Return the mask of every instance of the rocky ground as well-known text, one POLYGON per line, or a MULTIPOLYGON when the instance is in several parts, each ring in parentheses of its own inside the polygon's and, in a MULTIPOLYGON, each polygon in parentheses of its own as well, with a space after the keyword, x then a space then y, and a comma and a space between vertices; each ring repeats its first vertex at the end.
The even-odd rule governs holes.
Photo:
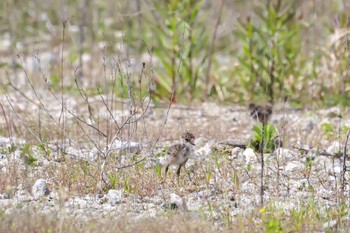
MULTIPOLYGON (((0 167, 2 175, 0 179, 0 206, 3 215, 26 211, 33 213, 44 213, 61 219, 73 217, 82 221, 110 219, 126 216, 131 219, 156 218, 170 212, 177 214, 189 214, 190 218, 205 219, 212 222, 216 228, 223 230, 243 219, 261 224, 262 218, 255 215, 257 211, 261 214, 273 211, 291 217, 306 206, 315 205, 321 222, 309 229, 322 231, 350 220, 346 213, 340 218, 331 218, 331 214, 340 207, 342 181, 341 176, 343 169, 342 158, 335 155, 343 153, 347 132, 350 128, 350 117, 346 110, 335 108, 323 110, 295 109, 286 104, 275 106, 271 121, 278 129, 278 133, 283 140, 283 146, 272 153, 265 154, 264 187, 264 209, 260 205, 260 154, 255 153, 251 148, 243 148, 251 136, 251 130, 255 122, 251 120, 245 107, 233 106, 222 106, 212 103, 205 103, 195 106, 187 106, 173 105, 168 114, 166 107, 151 105, 146 114, 141 115, 137 128, 127 129, 135 132, 126 140, 128 133, 123 134, 123 140, 115 140, 109 145, 111 149, 105 168, 109 180, 108 185, 101 189, 99 182, 99 166, 102 161, 100 148, 78 132, 76 115, 84 116, 85 108, 74 100, 68 101, 77 115, 67 114, 67 131, 74 142, 78 142, 78 146, 68 140, 63 142, 67 152, 64 157, 54 150, 61 141, 52 136, 56 128, 49 114, 56 120, 59 116, 59 107, 50 106, 45 110, 34 104, 18 101, 25 97, 15 94, 7 98, 1 97, 7 116, 7 121, 0 117, 3 136, 0 139, 0 167), (170 176, 166 183, 160 184, 164 169, 160 170, 167 146, 179 141, 179 137, 184 130, 191 130, 197 137, 194 151, 180 177, 180 183, 176 181, 175 168, 170 170, 170 176), (38 145, 34 136, 45 133, 50 154, 38 145), (40 108, 42 133, 38 129, 38 112, 40 108), (8 99, 16 99, 18 104, 10 105, 8 99), (11 127, 12 137, 7 137, 11 127)), ((122 122, 128 113, 119 109, 113 112, 116 120, 122 122)), ((345 195, 347 201, 349 188, 348 181, 350 177, 346 173, 345 180, 345 195)), ((108 115, 102 105, 95 113, 104 116, 108 115)), ((241 231, 251 228, 241 225, 241 231)))

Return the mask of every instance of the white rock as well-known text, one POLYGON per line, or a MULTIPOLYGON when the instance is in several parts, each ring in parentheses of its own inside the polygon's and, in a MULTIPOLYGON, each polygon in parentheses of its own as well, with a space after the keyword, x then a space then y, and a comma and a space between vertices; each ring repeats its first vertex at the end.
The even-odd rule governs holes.
POLYGON ((238 159, 244 157, 239 155, 243 155, 243 149, 239 147, 234 147, 231 151, 231 156, 236 157, 238 159))
POLYGON ((307 154, 307 156, 311 158, 311 159, 315 159, 319 154, 318 150, 316 148, 312 148, 312 150, 311 148, 307 154))
POLYGON ((274 154, 278 155, 279 157, 279 158, 283 159, 291 161, 289 160, 291 160, 295 157, 292 152, 288 149, 283 148, 279 148, 275 150, 274 154))
POLYGON ((285 168, 285 171, 288 172, 296 172, 298 170, 303 169, 304 165, 304 164, 298 161, 290 161, 292 162, 288 162, 285 168))
POLYGON ((138 143, 130 141, 125 141, 115 140, 111 146, 110 145, 110 149, 121 151, 127 151, 132 153, 136 153, 140 151, 140 145, 138 143))
POLYGON ((195 141, 195 145, 198 147, 202 147, 206 145, 207 143, 208 145, 207 141, 208 140, 206 140, 202 137, 198 137, 200 138, 196 138, 195 141))
POLYGON ((212 154, 213 152, 210 145, 208 144, 205 145, 199 149, 195 151, 195 154, 202 156, 208 156, 212 154))
POLYGON ((256 205, 259 201, 259 197, 256 195, 257 196, 251 195, 242 195, 240 198, 240 204, 238 204, 244 208, 244 211, 253 211, 256 205))
POLYGON ((8 162, 7 158, 5 154, 0 154, 0 168, 5 167, 8 163, 8 162))
POLYGON ((202 190, 198 192, 198 197, 201 198, 207 198, 211 196, 212 195, 212 191, 211 190, 205 189, 206 190, 202 190))
POLYGON ((335 160, 334 163, 334 172, 340 174, 341 173, 343 168, 342 165, 341 161, 339 160, 335 160))
POLYGON ((9 138, 0 136, 0 145, 7 147, 11 146, 11 139, 9 138))
POLYGON ((242 183, 241 188, 242 191, 245 192, 254 192, 256 189, 257 191, 257 189, 256 185, 247 181, 247 182, 242 183))
POLYGON ((46 179, 38 179, 34 184, 32 187, 32 195, 33 195, 35 200, 37 200, 42 197, 50 194, 50 189, 48 188, 47 181, 46 179))
POLYGON ((325 112, 326 112, 327 117, 332 118, 336 117, 341 116, 341 112, 340 108, 336 107, 330 107, 332 108, 328 108, 325 112))
POLYGON ((158 211, 154 208, 149 208, 147 209, 143 212, 141 216, 144 217, 149 218, 149 217, 153 218, 157 218, 156 217, 158 213, 158 211))
POLYGON ((315 119, 304 119, 306 120, 302 121, 301 126, 301 130, 303 131, 310 132, 314 129, 315 123, 315 119))
POLYGON ((327 153, 334 155, 341 153, 342 153, 344 146, 339 143, 339 142, 336 141, 332 143, 326 150, 327 153))
POLYGON ((235 217, 241 214, 244 214, 244 211, 241 209, 235 208, 237 209, 234 209, 229 213, 231 217, 235 217))
POLYGON ((248 163, 253 160, 257 160, 255 159, 257 158, 255 153, 253 149, 251 148, 246 148, 243 153, 243 155, 245 159, 246 163, 248 163))
POLYGON ((177 206, 179 210, 186 210, 187 208, 186 204, 182 198, 176 194, 174 193, 173 192, 170 196, 170 200, 171 204, 175 204, 177 206))
POLYGON ((337 223, 337 221, 335 220, 331 220, 329 221, 324 223, 323 225, 323 229, 333 228, 337 223))
POLYGON ((316 190, 319 195, 320 196, 325 199, 332 199, 333 195, 334 197, 334 192, 330 190, 326 189, 322 187, 316 190))
POLYGON ((308 189, 309 183, 308 185, 308 181, 305 177, 305 179, 300 179, 296 181, 291 183, 291 189, 293 192, 296 191, 297 196, 302 195, 299 191, 306 190, 308 189))
POLYGON ((112 205, 115 205, 120 203, 122 199, 123 193, 123 191, 121 190, 114 190, 112 189, 108 191, 107 195, 108 203, 112 205))
MULTIPOLYGON (((99 151, 95 148, 91 150, 92 149, 78 149, 73 147, 69 147, 66 149, 68 153, 69 154, 73 155, 73 157, 84 160, 89 161, 95 161, 98 157, 99 151)), ((55 160, 56 161, 60 161, 61 159, 61 157, 57 157, 56 155, 55 160)))
POLYGON ((167 157, 160 157, 156 163, 160 165, 162 167, 167 165, 167 160, 168 162, 167 157))

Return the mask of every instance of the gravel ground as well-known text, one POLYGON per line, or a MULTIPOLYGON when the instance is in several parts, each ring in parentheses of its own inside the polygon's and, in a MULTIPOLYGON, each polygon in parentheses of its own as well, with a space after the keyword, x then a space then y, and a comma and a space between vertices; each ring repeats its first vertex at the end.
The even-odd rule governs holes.
MULTIPOLYGON (((11 107, 4 96, 0 97, 7 112, 8 123, 0 117, 1 128, 7 129, 7 124, 11 124, 12 138, 7 137, 8 130, 1 130, 3 135, 0 139, 0 170, 7 178, 3 178, 0 197, 0 207, 5 214, 26 210, 42 213, 50 213, 59 218, 75 217, 83 220, 113 218, 120 216, 130 216, 130 218, 155 217, 172 209, 176 211, 189 213, 194 217, 210 217, 218 227, 224 227, 226 214, 233 219, 237 216, 243 216, 260 206, 260 155, 255 153, 251 148, 240 148, 251 138, 251 130, 255 122, 250 118, 246 106, 221 106, 214 103, 205 103, 195 106, 173 105, 168 115, 166 107, 156 107, 152 105, 139 121, 137 131, 127 140, 115 140, 111 146, 121 158, 116 162, 119 168, 135 162, 132 152, 137 152, 137 159, 143 159, 136 173, 148 178, 150 192, 135 188, 131 191, 120 185, 100 191, 95 189, 82 191, 72 190, 63 184, 59 177, 50 176, 53 167, 57 170, 65 169, 68 160, 85 161, 94 164, 100 160, 97 148, 91 145, 91 141, 76 136, 73 141, 78 142, 79 147, 72 143, 65 143, 67 155, 63 161, 54 152, 49 156, 43 156, 43 151, 32 145, 31 154, 36 160, 34 166, 30 167, 24 157, 24 145, 34 143, 33 134, 38 136, 38 106, 26 101, 22 96, 13 94, 8 97, 17 102, 11 107), (187 129, 196 134, 196 145, 183 173, 180 177, 180 185, 176 181, 175 168, 170 169, 171 176, 165 184, 160 184, 161 179, 156 177, 156 169, 161 166, 166 147, 179 141, 180 134, 187 129), (26 179, 22 178, 12 182, 10 177, 14 171, 18 174, 25 174, 26 179), (11 142, 15 145, 11 151, 11 142)), ((287 105, 275 105, 271 121, 278 129, 278 133, 283 140, 283 146, 272 153, 265 154, 264 187, 264 199, 266 205, 273 205, 285 213, 313 201, 324 208, 319 211, 324 212, 338 205, 342 182, 341 177, 343 169, 342 159, 334 155, 343 151, 347 132, 350 127, 350 117, 346 110, 331 108, 323 110, 295 109, 287 105)), ((47 112, 41 108, 40 113, 44 132, 55 131, 57 127, 49 117, 49 112, 56 121, 59 116, 59 107, 48 104, 47 112)), ((74 109, 75 113, 85 119, 86 109, 76 101, 67 97, 70 108, 74 109)), ((128 114, 119 109, 113 112, 116 119, 121 122, 128 114)), ((67 128, 76 125, 76 118, 67 112, 67 128)), ((100 106, 96 112, 104 119, 108 115, 104 106, 100 106)), ((348 181, 350 177, 346 173, 345 180, 345 189, 350 191, 348 181)), ((135 174, 135 165, 128 169, 132 169, 131 176, 135 174)), ((54 147, 57 140, 47 143, 54 147)))

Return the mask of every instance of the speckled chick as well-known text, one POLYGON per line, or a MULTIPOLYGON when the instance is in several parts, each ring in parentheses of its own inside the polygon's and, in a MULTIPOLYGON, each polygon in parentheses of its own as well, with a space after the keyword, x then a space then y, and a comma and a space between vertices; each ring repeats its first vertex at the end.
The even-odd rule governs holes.
POLYGON ((195 144, 194 143, 195 138, 193 134, 189 132, 186 132, 182 134, 183 143, 173 145, 169 148, 167 152, 167 156, 165 160, 166 165, 164 178, 162 182, 163 183, 165 182, 168 170, 170 165, 178 165, 177 176, 179 178, 181 167, 185 165, 189 158, 192 152, 192 148, 195 144))

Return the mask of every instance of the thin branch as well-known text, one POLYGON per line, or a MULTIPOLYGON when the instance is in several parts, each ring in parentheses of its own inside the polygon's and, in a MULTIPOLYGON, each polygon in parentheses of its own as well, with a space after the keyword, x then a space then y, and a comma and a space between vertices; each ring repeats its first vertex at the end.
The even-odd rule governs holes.
POLYGON ((345 187, 345 174, 347 170, 346 162, 347 154, 346 155, 347 151, 347 146, 350 135, 350 129, 347 134, 344 148, 343 157, 343 163, 342 180, 342 190, 344 193, 345 187))
MULTIPOLYGON (((330 157, 340 157, 340 155, 336 154, 332 154, 327 152, 324 150, 317 149, 316 153, 317 152, 320 155, 330 157)), ((294 146, 291 148, 308 153, 310 150, 311 152, 311 149, 307 149, 300 147, 296 146, 294 146)))
POLYGON ((267 124, 263 123, 262 132, 262 138, 260 148, 261 165, 260 182, 260 202, 262 208, 264 204, 264 156, 265 138, 265 131, 266 125, 267 124))
POLYGON ((6 124, 8 133, 8 136, 10 139, 12 143, 12 134, 11 127, 9 123, 8 118, 7 118, 5 110, 2 104, 0 102, 0 106, 2 110, 3 114, 6 124))

